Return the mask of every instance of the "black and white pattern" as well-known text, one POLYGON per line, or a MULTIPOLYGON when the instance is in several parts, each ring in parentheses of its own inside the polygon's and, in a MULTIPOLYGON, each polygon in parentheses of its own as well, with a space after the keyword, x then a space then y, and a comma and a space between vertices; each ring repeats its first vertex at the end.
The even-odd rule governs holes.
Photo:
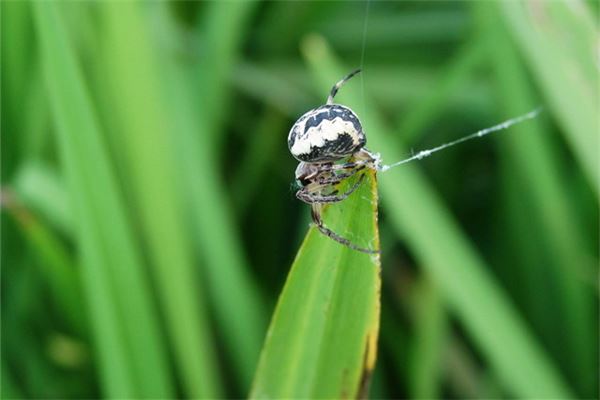
POLYGON ((361 124, 355 113, 349 108, 341 105, 331 104, 314 109, 301 116, 291 129, 288 138, 288 146, 293 156, 300 161, 313 162, 322 162, 335 161, 351 155, 366 145, 366 138, 363 132, 361 124))

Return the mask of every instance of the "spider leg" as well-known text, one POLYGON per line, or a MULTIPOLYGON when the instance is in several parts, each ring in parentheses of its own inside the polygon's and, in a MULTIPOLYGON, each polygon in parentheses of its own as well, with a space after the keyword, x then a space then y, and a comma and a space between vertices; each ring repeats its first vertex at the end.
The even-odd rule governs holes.
POLYGON ((341 244, 346 246, 354 250, 368 254, 379 254, 382 252, 379 250, 374 250, 360 247, 354 244, 349 240, 337 234, 330 229, 325 226, 320 216, 320 205, 316 204, 313 204, 311 211, 312 220, 321 233, 326 236, 341 244))
POLYGON ((365 167, 357 167, 359 168, 354 168, 350 170, 350 172, 338 174, 334 174, 330 176, 326 177, 319 177, 317 178, 317 182, 324 185, 331 184, 336 184, 342 181, 347 178, 351 177, 364 168, 365 167))
POLYGON ((378 169, 378 164, 380 163, 380 159, 379 155, 372 153, 365 148, 363 148, 353 155, 353 160, 342 164, 330 164, 322 166, 322 171, 334 171, 354 169, 358 168, 361 169, 367 167, 367 166, 373 169, 378 169))
POLYGON ((363 174, 352 186, 351 188, 344 193, 340 195, 324 195, 311 193, 308 185, 302 188, 296 192, 296 197, 300 200, 306 203, 310 204, 333 203, 339 202, 344 200, 348 197, 357 189, 364 179, 365 175, 363 174))
POLYGON ((333 172, 343 170, 359 169, 363 169, 369 162, 369 160, 359 160, 355 161, 352 161, 341 164, 328 164, 321 167, 321 172, 333 172))
POLYGON ((350 79, 355 75, 361 71, 360 69, 357 69, 346 76, 336 83, 332 88, 327 100, 326 104, 333 104, 333 100, 339 89, 350 79))

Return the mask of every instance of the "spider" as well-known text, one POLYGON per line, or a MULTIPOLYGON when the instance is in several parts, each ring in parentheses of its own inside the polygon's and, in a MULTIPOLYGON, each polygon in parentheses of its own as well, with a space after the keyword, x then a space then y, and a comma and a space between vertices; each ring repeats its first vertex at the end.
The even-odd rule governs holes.
POLYGON ((291 153, 300 163, 295 172, 296 182, 300 188, 296 193, 296 197, 311 206, 311 214, 313 222, 322 234, 352 249, 369 254, 379 254, 379 250, 360 247, 325 226, 321 217, 322 205, 340 202, 346 199, 360 186, 365 176, 362 172, 367 168, 383 172, 406 163, 422 159, 447 148, 469 140, 479 138, 497 131, 506 129, 513 125, 535 117, 542 111, 541 107, 522 115, 430 149, 423 150, 412 156, 389 165, 382 165, 379 155, 371 152, 365 148, 366 137, 356 113, 346 106, 332 103, 338 91, 347 81, 360 72, 359 68, 346 76, 332 87, 325 105, 309 111, 300 117, 292 127, 288 136, 288 146, 291 153), (356 175, 360 174, 356 181, 341 195, 336 189, 337 185, 356 175))
POLYGON ((322 205, 341 202, 350 196, 360 185, 365 176, 362 172, 352 186, 343 193, 338 193, 335 186, 367 168, 378 169, 379 158, 364 147, 366 143, 366 137, 356 113, 346 106, 332 103, 338 91, 347 81, 360 72, 359 68, 346 76, 333 86, 325 104, 302 115, 291 128, 288 138, 288 146, 291 153, 300 163, 295 171, 296 182, 300 188, 296 193, 296 197, 311 206, 312 221, 322 234, 352 249, 369 254, 376 254, 380 251, 360 247, 325 226, 321 217, 322 205))

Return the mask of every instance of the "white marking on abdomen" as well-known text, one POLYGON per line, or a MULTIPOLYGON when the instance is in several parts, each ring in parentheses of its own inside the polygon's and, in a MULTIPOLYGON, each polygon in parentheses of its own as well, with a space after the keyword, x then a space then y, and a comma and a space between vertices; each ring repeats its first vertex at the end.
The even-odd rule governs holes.
POLYGON ((359 134, 356 130, 354 124, 350 121, 345 120, 339 117, 337 117, 332 120, 323 120, 319 125, 309 128, 305 133, 296 136, 296 140, 291 149, 292 154, 298 155, 311 153, 310 152, 313 147, 319 148, 324 146, 326 141, 335 141, 341 133, 346 133, 352 136, 353 143, 358 146, 359 142, 359 134))

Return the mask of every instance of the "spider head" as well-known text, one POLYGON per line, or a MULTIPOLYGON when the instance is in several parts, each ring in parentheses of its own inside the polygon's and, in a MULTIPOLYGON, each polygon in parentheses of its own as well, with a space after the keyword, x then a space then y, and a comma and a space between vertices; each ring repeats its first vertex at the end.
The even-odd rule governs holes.
POLYGON ((321 164, 316 163, 300 162, 296 169, 295 174, 296 182, 300 187, 304 187, 308 185, 315 177, 321 173, 321 164))
POLYGON ((350 108, 336 104, 328 104, 309 111, 299 118, 290 130, 288 138, 288 146, 291 153, 297 160, 309 163, 333 162, 350 156, 365 146, 366 138, 357 115, 350 108))

